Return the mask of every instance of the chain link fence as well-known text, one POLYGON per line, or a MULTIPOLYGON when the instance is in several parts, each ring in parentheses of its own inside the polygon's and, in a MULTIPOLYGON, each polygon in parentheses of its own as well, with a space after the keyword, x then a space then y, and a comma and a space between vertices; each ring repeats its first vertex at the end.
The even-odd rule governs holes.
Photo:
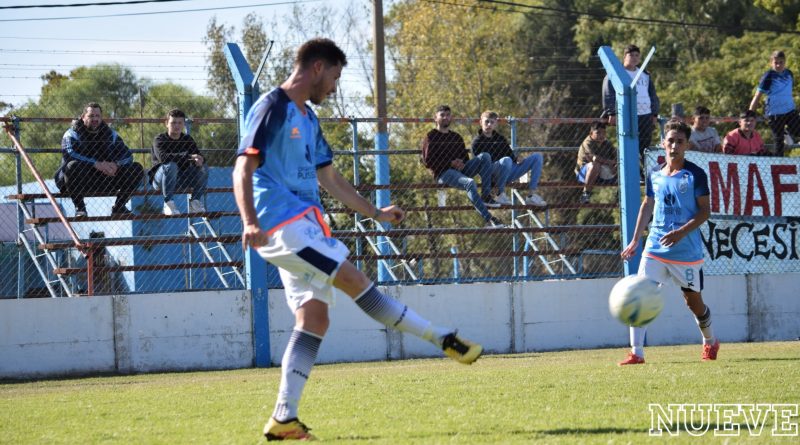
MULTIPOLYGON (((323 130, 335 153, 334 166, 373 202, 397 204, 407 210, 406 220, 395 227, 382 226, 347 209, 323 192, 322 198, 333 233, 350 247, 352 260, 373 279, 385 284, 562 279, 621 276, 618 188, 615 180, 596 185, 588 203, 582 201, 583 188, 575 173, 578 148, 589 132, 597 110, 586 108, 567 118, 501 118, 496 131, 509 140, 520 160, 540 154, 543 159, 537 194, 548 204, 544 207, 525 204, 530 178, 529 174, 509 183, 505 192, 511 203, 487 209, 504 227, 491 227, 469 199, 466 190, 441 185, 422 161, 422 140, 434 126, 432 118, 388 119, 388 147, 381 151, 374 147, 379 125, 376 119, 323 119, 323 130)), ((203 211, 189 212, 192 188, 180 187, 174 198, 176 214, 165 215, 164 197, 147 175, 154 167, 151 152, 153 138, 166 131, 164 118, 104 118, 130 150, 134 161, 142 166, 143 176, 135 185, 126 206, 132 214, 111 214, 119 189, 86 193, 86 216, 76 217, 76 206, 68 193, 62 193, 54 179, 62 161, 61 137, 73 123, 71 118, 20 117, 11 125, 50 192, 56 193, 57 212, 5 134, 0 135, 0 224, 3 244, 0 248, 0 294, 3 298, 78 295, 93 293, 153 292, 244 287, 240 234, 241 224, 231 192, 231 175, 238 139, 236 119, 189 117, 186 130, 196 141, 208 172, 207 194, 201 199, 203 211), (63 212, 84 247, 76 248, 57 213, 63 212), (93 264, 90 280, 87 261, 93 264)), ((796 158, 752 158, 691 152, 689 158, 709 172, 713 208, 711 220, 702 228, 707 254, 705 270, 708 274, 798 272, 797 249, 798 206, 796 158)), ((480 126, 478 118, 456 118, 449 128, 460 135, 468 152, 480 126)), ((720 119, 717 125, 720 135, 735 126, 735 119, 720 119)), ((276 273, 268 281, 275 287, 281 287, 276 273)), ((617 148, 613 127, 608 137, 617 148)), ((501 194, 494 183, 492 199, 501 194)), ((479 190, 483 179, 474 175, 479 190)))

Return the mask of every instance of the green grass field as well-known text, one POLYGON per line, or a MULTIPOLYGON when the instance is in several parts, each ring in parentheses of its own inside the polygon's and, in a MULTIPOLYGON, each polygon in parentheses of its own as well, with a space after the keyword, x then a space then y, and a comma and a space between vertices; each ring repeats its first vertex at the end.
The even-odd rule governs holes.
MULTIPOLYGON (((306 389, 300 412, 302 419, 322 441, 340 443, 426 444, 441 443, 614 443, 725 443, 724 437, 715 437, 712 431, 697 439, 683 432, 677 438, 649 436, 650 420, 649 403, 800 403, 800 342, 722 344, 718 362, 700 362, 700 346, 648 347, 646 365, 619 368, 615 363, 626 353, 621 349, 486 356, 470 367, 456 364, 446 359, 433 359, 316 366, 306 389)), ((271 411, 279 379, 279 368, 226 371, 103 377, 0 384, 0 443, 17 444, 40 443, 252 444, 265 442, 260 432, 271 411)), ((746 428, 740 437, 728 438, 729 443, 800 443, 797 437, 772 437, 770 420, 759 437, 749 437, 746 428)))

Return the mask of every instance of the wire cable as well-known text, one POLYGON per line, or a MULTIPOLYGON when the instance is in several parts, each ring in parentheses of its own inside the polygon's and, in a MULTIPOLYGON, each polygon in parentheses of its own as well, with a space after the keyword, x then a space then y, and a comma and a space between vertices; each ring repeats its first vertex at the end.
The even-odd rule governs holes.
POLYGON ((161 3, 174 2, 193 1, 191 0, 133 0, 129 1, 104 2, 88 3, 57 4, 24 5, 0 6, 0 10, 11 9, 49 8, 83 7, 88 6, 102 6, 127 5, 149 3, 161 3))
POLYGON ((109 14, 102 15, 82 16, 52 17, 46 17, 7 19, 0 19, 0 22, 13 22, 36 21, 63 20, 71 20, 97 18, 106 18, 150 15, 212 11, 238 9, 287 5, 294 5, 304 3, 318 2, 322 0, 294 0, 279 2, 254 4, 237 6, 232 6, 205 8, 189 9, 165 11, 139 12, 131 13, 109 14))

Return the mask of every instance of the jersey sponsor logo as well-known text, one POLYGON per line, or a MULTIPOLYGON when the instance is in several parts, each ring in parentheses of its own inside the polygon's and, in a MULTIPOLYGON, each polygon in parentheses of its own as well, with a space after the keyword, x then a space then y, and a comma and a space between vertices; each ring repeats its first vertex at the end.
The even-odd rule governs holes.
POLYGON ((291 131, 290 138, 291 139, 300 139, 301 137, 300 131, 298 127, 293 127, 291 131))
POLYGON ((683 194, 687 192, 688 191, 689 183, 689 175, 688 173, 684 173, 680 179, 678 188, 680 193, 683 194))

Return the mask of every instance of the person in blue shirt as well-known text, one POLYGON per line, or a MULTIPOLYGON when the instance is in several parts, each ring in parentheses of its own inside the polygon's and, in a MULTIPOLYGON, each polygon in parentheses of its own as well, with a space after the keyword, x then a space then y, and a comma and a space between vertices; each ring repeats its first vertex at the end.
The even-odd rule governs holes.
POLYGON ((470 364, 480 356, 482 347, 455 336, 455 330, 436 326, 399 301, 382 293, 368 277, 347 260, 348 248, 334 237, 324 221, 318 186, 323 186, 329 194, 357 212, 381 222, 400 223, 404 217, 404 211, 395 205, 378 208, 360 195, 332 166, 332 151, 322 133, 317 117, 306 101, 318 104, 336 91, 336 85, 347 59, 341 49, 331 40, 318 38, 304 43, 298 50, 291 75, 281 86, 262 96, 248 112, 233 175, 234 194, 243 222, 243 248, 255 248, 261 257, 278 267, 288 303, 295 315, 295 325, 282 360, 282 376, 275 408, 263 431, 268 440, 313 439, 306 426, 298 420, 297 409, 302 392, 329 324, 328 307, 333 298, 333 287, 343 291, 367 314, 378 322, 429 341, 443 350, 446 355, 461 363, 470 364))
MULTIPOLYGON (((652 217, 652 221, 639 268, 638 273, 662 284, 670 279, 681 288, 687 305, 695 317, 703 338, 702 360, 716 360, 720 343, 713 334, 711 323, 711 312, 702 299, 703 279, 703 246, 699 227, 708 219, 710 212, 708 180, 705 172, 697 165, 685 159, 685 154, 690 145, 691 127, 680 121, 670 121, 665 126, 665 134, 662 145, 666 152, 666 161, 646 173, 646 196, 640 208, 634 233, 631 241, 620 254, 625 261, 635 255, 639 247, 640 240, 652 217)), ((619 365, 644 364, 645 327, 630 327, 631 351, 619 365)))
POLYGON ((772 69, 766 72, 760 80, 755 94, 749 106, 749 110, 756 111, 762 95, 767 94, 764 114, 767 118, 775 143, 775 156, 784 156, 785 146, 784 138, 786 130, 796 142, 800 137, 800 118, 793 99, 793 72, 786 67, 786 58, 783 51, 773 51, 770 60, 772 69))

